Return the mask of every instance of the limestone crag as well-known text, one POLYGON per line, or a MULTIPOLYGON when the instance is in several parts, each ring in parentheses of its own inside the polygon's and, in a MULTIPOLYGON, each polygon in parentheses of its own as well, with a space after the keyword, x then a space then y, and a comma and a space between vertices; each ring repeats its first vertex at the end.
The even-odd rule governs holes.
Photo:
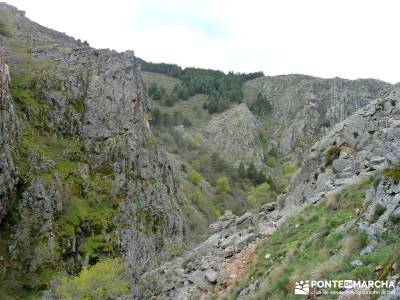
POLYGON ((5 64, 2 51, 0 54, 0 224, 6 213, 10 203, 15 197, 15 188, 17 181, 17 175, 13 160, 13 152, 15 151, 14 144, 16 142, 17 134, 17 123, 11 98, 9 91, 10 76, 8 66, 5 64))
POLYGON ((317 78, 304 75, 283 75, 279 76, 263 77, 245 83, 261 92, 272 104, 272 113, 268 117, 270 125, 270 138, 277 141, 279 145, 279 152, 284 155, 303 156, 309 147, 328 132, 334 125, 340 122, 391 88, 390 84, 373 79, 347 80, 338 78, 328 79, 317 78))
POLYGON ((257 166, 261 165, 264 158, 262 149, 261 149, 258 132, 260 124, 256 117, 251 112, 245 103, 243 103, 223 113, 212 118, 206 127, 202 132, 208 146, 211 150, 217 152, 226 159, 232 162, 237 166, 240 162, 247 163, 254 162, 257 166))

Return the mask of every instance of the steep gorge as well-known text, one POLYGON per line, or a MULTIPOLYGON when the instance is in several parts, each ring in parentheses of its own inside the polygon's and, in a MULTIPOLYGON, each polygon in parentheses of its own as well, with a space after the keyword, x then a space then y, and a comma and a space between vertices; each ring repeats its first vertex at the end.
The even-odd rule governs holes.
POLYGON ((333 268, 339 266, 350 276, 375 272, 376 278, 387 278, 399 275, 397 250, 399 203, 399 89, 377 80, 322 79, 301 75, 263 77, 249 81, 244 85, 255 93, 261 92, 272 103, 272 113, 265 115, 254 115, 250 110, 253 99, 245 98, 243 104, 231 103, 227 111, 210 116, 203 107, 204 95, 195 95, 176 104, 190 109, 194 126, 172 125, 169 133, 151 123, 151 104, 138 59, 132 51, 120 53, 106 49, 95 49, 66 35, 41 26, 26 18, 24 12, 0 2, 0 16, 6 29, 0 35, 0 91, 0 299, 80 299, 87 297, 97 299, 199 299, 225 295, 234 299, 268 299, 275 294, 278 300, 290 297, 292 286, 299 272, 310 276, 319 275, 321 270, 307 269, 295 263, 296 259, 331 267, 331 256, 338 259, 330 272, 334 275, 344 275, 333 268), (353 260, 361 260, 364 265, 352 267, 342 254, 350 255, 344 241, 361 237, 363 241, 354 246, 353 260), (240 173, 239 162, 254 164, 263 177, 261 182, 240 173), (379 263, 361 253, 368 247, 384 258, 384 265, 377 271, 379 263), (283 280, 277 288, 270 279, 282 276, 283 280), (238 261, 242 261, 239 279, 234 269, 238 261), (277 162, 267 165, 273 155, 277 162), (194 245, 199 236, 204 240, 194 245), (280 186, 272 191, 275 182, 280 186), (236 215, 227 209, 239 211, 236 215))

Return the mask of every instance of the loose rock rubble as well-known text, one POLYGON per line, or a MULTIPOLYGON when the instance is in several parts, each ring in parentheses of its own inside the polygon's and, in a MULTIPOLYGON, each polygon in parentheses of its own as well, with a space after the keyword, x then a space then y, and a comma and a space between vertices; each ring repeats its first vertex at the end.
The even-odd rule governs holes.
POLYGON ((242 278, 257 246, 261 241, 273 233, 277 226, 277 222, 285 212, 278 210, 275 203, 269 203, 254 213, 248 212, 238 217, 228 210, 215 222, 209 225, 209 236, 206 240, 190 250, 180 258, 174 260, 144 275, 143 282, 147 289, 149 297, 153 296, 157 299, 206 299, 215 289, 218 296, 224 295, 237 280, 242 278))

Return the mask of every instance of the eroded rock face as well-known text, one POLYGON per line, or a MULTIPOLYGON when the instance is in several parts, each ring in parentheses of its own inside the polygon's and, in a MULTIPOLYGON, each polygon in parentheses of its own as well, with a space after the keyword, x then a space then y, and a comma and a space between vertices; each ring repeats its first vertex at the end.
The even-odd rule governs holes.
MULTIPOLYGON (((133 52, 119 53, 107 50, 97 50, 86 47, 73 49, 68 55, 58 57, 59 61, 48 71, 49 75, 38 85, 49 106, 49 122, 53 129, 63 135, 72 136, 84 142, 86 152, 94 162, 90 169, 105 168, 115 176, 111 193, 121 199, 118 210, 119 212, 114 221, 119 229, 119 243, 131 269, 132 281, 137 284, 141 273, 167 259, 171 256, 171 250, 181 246, 186 238, 186 223, 178 201, 178 184, 174 176, 174 170, 163 152, 157 145, 152 137, 148 122, 150 110, 147 94, 137 61, 133 52)), ((137 296, 141 293, 137 290, 137 296)))
POLYGON ((97 50, 85 47, 75 49, 63 58, 50 70, 49 74, 39 87, 42 91, 49 105, 49 122, 54 129, 61 134, 71 136, 84 141, 86 153, 92 157, 95 163, 91 168, 105 167, 115 175, 113 194, 118 194, 121 201, 118 215, 115 220, 120 228, 120 244, 132 269, 132 279, 137 281, 141 273, 155 263, 155 258, 163 260, 168 258, 170 254, 167 249, 176 244, 182 244, 185 237, 185 223, 182 212, 177 202, 177 194, 178 184, 175 179, 173 170, 165 155, 157 146, 151 134, 148 122, 150 110, 148 98, 138 64, 133 52, 119 53, 107 50, 97 50))
MULTIPOLYGON (((11 256, 25 263, 25 267, 33 271, 43 262, 60 263, 72 274, 88 263, 79 248, 87 237, 93 236, 95 231, 87 220, 78 220, 77 227, 68 232, 57 233, 64 226, 63 220, 72 202, 77 201, 84 207, 88 201, 106 201, 114 213, 111 218, 113 231, 106 233, 116 235, 113 255, 126 257, 130 278, 135 287, 141 274, 168 259, 185 244, 188 238, 186 220, 182 211, 178 190, 179 186, 173 167, 151 133, 148 122, 150 111, 149 100, 138 62, 132 51, 121 53, 109 50, 96 50, 65 35, 43 27, 27 19, 22 12, 6 4, 0 3, 0 11, 7 13, 11 36, 4 39, 8 60, 15 69, 21 68, 21 55, 13 53, 10 43, 17 43, 23 56, 43 65, 24 70, 35 78, 23 89, 31 89, 35 95, 33 100, 40 106, 41 132, 36 135, 49 134, 57 141, 64 139, 79 143, 79 147, 75 150, 85 157, 76 168, 77 161, 62 149, 56 154, 68 163, 73 162, 72 169, 65 174, 57 161, 49 161, 41 151, 26 151, 27 169, 21 200, 14 211, 22 218, 13 226, 9 251, 11 256), (78 191, 70 191, 65 180, 71 175, 78 183, 78 191), (98 183, 90 182, 95 177, 108 177, 98 183), (91 200, 82 194, 91 189, 91 200), (95 189, 102 189, 101 195, 95 189)), ((15 185, 15 171, 12 162, 12 141, 15 137, 14 113, 8 91, 9 76, 7 68, 1 59, 0 112, 0 221, 4 214, 15 185)), ((20 113, 24 121, 30 122, 29 116, 24 118, 25 111, 20 113)), ((135 289, 136 296, 140 298, 140 291, 135 289)), ((95 234, 103 234, 105 227, 95 234)))
POLYGON ((271 132, 271 138, 277 140, 279 144, 279 152, 283 155, 293 155, 293 151, 304 155, 304 149, 306 149, 327 133, 334 125, 340 122, 391 88, 390 84, 373 79, 359 80, 347 80, 338 78, 324 79, 301 75, 283 75, 281 76, 263 77, 246 83, 262 92, 272 104, 273 108, 270 118, 271 132))
POLYGON ((16 170, 13 161, 12 156, 17 135, 17 122, 15 117, 14 108, 11 99, 9 88, 10 78, 8 66, 5 64, 2 51, 0 54, 0 224, 7 211, 8 207, 10 203, 15 196, 15 188, 17 181, 16 170))
POLYGON ((311 148, 310 152, 302 166, 292 178, 290 192, 287 196, 282 196, 288 204, 300 204, 324 191, 331 190, 350 183, 355 176, 371 176, 387 168, 397 166, 400 162, 399 128, 400 124, 400 91, 397 87, 385 95, 373 101, 339 124, 311 148))
POLYGON ((237 165, 241 162, 246 163, 254 162, 256 165, 261 166, 263 159, 263 153, 260 144, 258 132, 260 126, 259 122, 249 109, 245 103, 243 103, 223 113, 212 118, 207 126, 203 131, 206 142, 209 148, 221 155, 221 156, 237 165))
POLYGON ((60 133, 70 135, 93 142, 103 141, 119 135, 128 136, 139 141, 145 139, 150 133, 148 122, 149 106, 143 81, 133 52, 118 53, 110 50, 98 50, 87 47, 75 48, 68 54, 61 53, 43 81, 37 87, 42 90, 50 108, 50 122, 60 133))

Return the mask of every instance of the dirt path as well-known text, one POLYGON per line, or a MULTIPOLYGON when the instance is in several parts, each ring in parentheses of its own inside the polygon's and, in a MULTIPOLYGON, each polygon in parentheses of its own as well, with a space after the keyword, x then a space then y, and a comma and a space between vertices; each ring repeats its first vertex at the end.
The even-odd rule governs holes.
POLYGON ((224 270, 227 274, 227 278, 222 284, 217 287, 216 292, 217 299, 221 299, 227 295, 236 282, 244 278, 248 267, 251 263, 254 257, 254 253, 258 246, 262 241, 266 239, 267 238, 259 239, 248 245, 248 247, 242 251, 238 253, 232 257, 225 260, 224 270))

